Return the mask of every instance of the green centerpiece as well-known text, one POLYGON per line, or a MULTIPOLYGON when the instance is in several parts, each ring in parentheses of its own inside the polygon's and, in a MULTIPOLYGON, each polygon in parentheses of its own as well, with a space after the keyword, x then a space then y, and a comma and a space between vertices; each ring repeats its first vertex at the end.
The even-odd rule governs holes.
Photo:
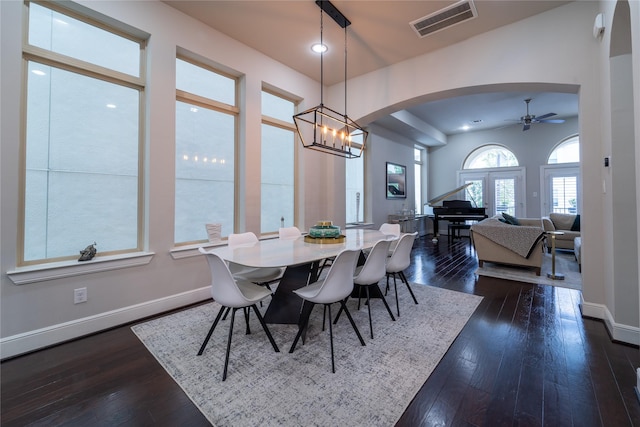
POLYGON ((344 242, 345 236, 341 235, 340 227, 333 225, 331 221, 320 221, 314 226, 310 227, 308 235, 305 237, 305 241, 313 243, 339 243, 344 242))

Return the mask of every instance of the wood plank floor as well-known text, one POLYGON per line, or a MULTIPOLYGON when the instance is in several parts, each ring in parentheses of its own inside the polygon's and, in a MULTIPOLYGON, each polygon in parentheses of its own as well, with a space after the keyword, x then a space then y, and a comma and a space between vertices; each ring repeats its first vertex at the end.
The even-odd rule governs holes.
MULTIPOLYGON (((579 309, 580 292, 563 288, 526 284, 485 277, 475 278, 476 259, 465 238, 450 245, 444 240, 435 246, 427 237, 417 241, 413 251, 413 264, 405 273, 410 281, 483 296, 484 300, 430 377, 408 407, 396 426, 640 426, 640 407, 634 391, 636 367, 640 366, 639 348, 611 342, 602 322, 581 317, 579 309)), ((1 384, 0 419, 2 426, 44 425, 49 426, 206 426, 208 422, 126 325, 118 328, 2 362, 0 366, 1 384)))

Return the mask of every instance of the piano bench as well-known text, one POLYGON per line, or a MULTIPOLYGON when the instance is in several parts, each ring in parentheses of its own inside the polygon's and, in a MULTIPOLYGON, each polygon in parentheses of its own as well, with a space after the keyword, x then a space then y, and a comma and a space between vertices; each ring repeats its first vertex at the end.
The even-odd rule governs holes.
POLYGON ((460 233, 461 230, 469 230, 471 226, 470 224, 462 223, 449 223, 448 226, 448 239, 449 243, 450 243, 457 238, 459 238, 463 237, 460 233))

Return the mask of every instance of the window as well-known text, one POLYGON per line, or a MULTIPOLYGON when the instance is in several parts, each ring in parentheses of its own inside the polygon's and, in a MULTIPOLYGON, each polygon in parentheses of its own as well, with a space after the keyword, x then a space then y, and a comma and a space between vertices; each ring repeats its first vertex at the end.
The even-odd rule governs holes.
POLYGON ((78 258, 78 250, 96 242, 100 254, 137 251, 142 248, 141 155, 142 140, 141 117, 144 82, 142 75, 144 41, 116 29, 81 18, 77 14, 50 4, 27 3, 27 31, 22 53, 26 63, 26 104, 24 204, 21 214, 23 228, 18 255, 18 265, 78 258))
MULTIPOLYGON (((363 151, 362 156, 345 160, 346 197, 346 223, 355 223, 364 221, 364 158, 365 154, 363 151)), ((354 137, 352 142, 356 144, 362 144, 362 134, 354 137)))
POLYGON ((578 136, 573 136, 563 141, 556 146, 552 152, 548 159, 548 164, 575 163, 580 161, 579 147, 580 148, 578 136))
POLYGON ((281 226, 287 227, 295 225, 295 125, 293 119, 295 112, 295 103, 279 95, 263 90, 262 95, 262 127, 261 150, 261 233, 277 232, 281 226))
POLYGON ((579 138, 576 134, 560 142, 553 150, 548 159, 548 164, 541 167, 541 176, 543 179, 541 197, 542 205, 542 212, 546 215, 552 212, 561 213, 579 213, 580 178, 579 161, 579 138))
POLYGON ((464 192, 464 198, 472 203, 473 207, 485 207, 489 216, 504 212, 516 216, 522 215, 526 212, 524 200, 525 188, 525 169, 518 166, 518 161, 514 154, 507 148, 496 144, 492 144, 478 148, 469 154, 464 163, 465 170, 457 172, 459 185, 471 183, 464 192))
POLYGON ((518 166, 518 162, 516 157, 511 151, 504 147, 496 145, 486 145, 475 150, 466 158, 463 169, 496 168, 518 166))
POLYGON ((236 79, 220 73, 201 64, 193 63, 181 58, 176 59, 176 123, 175 222, 174 237, 176 244, 207 240, 206 223, 218 223, 222 225, 221 235, 226 236, 234 232, 235 180, 235 158, 236 124, 238 112, 236 105, 236 79))
POLYGON ((424 163, 422 158, 424 150, 416 147, 414 150, 414 181, 415 213, 421 213, 422 205, 422 180, 424 175, 423 172, 423 165, 424 163))

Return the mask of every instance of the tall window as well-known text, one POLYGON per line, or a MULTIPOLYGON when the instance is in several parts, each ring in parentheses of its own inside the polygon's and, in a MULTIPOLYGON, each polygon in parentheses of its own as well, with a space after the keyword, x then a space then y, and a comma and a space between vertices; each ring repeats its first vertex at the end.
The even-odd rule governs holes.
POLYGON ((261 150, 261 233, 277 232, 281 226, 289 227, 295 225, 295 126, 293 119, 295 112, 295 103, 276 94, 262 90, 262 127, 261 150))
POLYGON ((24 205, 21 215, 23 227, 18 254, 18 266, 47 261, 78 258, 78 250, 96 242, 100 254, 140 250, 142 245, 141 161, 141 109, 144 84, 142 73, 144 41, 102 24, 96 25, 50 3, 40 4, 29 2, 26 39, 23 46, 23 54, 26 64, 26 107, 24 205))
MULTIPOLYGON (((355 223, 364 221, 364 160, 365 152, 359 157, 345 160, 346 198, 346 223, 355 223)), ((362 144, 362 134, 354 137, 352 142, 356 144, 362 144)))
POLYGON ((579 207, 579 197, 580 173, 578 164, 580 160, 579 151, 579 138, 577 135, 568 138, 558 144, 553 150, 548 159, 548 165, 543 166, 541 174, 544 180, 543 193, 543 212, 546 214, 553 212, 562 213, 578 213, 579 207))
POLYGON ((422 213, 422 188, 423 170, 423 166, 424 162, 422 157, 424 152, 424 150, 420 148, 414 148, 414 177, 415 213, 422 213))
POLYGON ((176 129, 175 221, 174 238, 176 243, 183 243, 207 240, 206 223, 218 223, 222 225, 221 234, 225 236, 234 232, 235 180, 235 157, 236 123, 238 112, 236 105, 236 80, 207 67, 178 57, 176 61, 176 129))

